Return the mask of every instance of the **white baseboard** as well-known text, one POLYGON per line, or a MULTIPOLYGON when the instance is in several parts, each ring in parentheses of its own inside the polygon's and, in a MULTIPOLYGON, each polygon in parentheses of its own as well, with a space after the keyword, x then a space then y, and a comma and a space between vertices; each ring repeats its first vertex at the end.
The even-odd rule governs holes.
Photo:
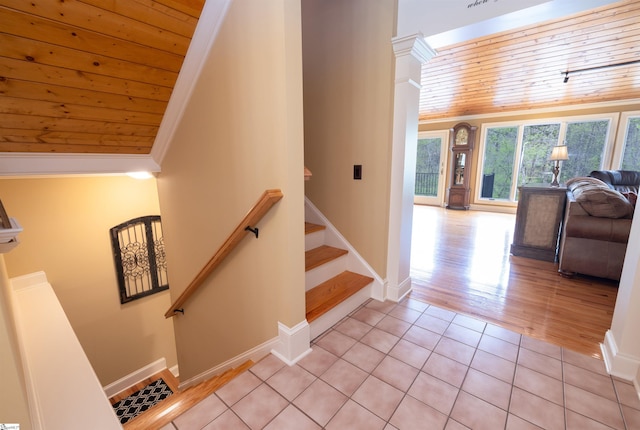
POLYGON ((605 335, 604 343, 600 344, 607 372, 612 375, 633 382, 636 391, 640 397, 640 381, 638 381, 638 376, 640 369, 640 362, 636 357, 632 357, 619 351, 615 339, 611 330, 608 330, 605 335))
POLYGON ((179 378, 179 368, 177 364, 176 365, 169 368, 169 371, 175 376, 173 377, 179 378))
POLYGON ((277 347, 280 341, 280 337, 275 337, 251 349, 216 366, 180 383, 179 388, 182 390, 211 378, 230 369, 238 367, 249 360, 256 362, 258 361, 270 353, 273 349, 277 347))
POLYGON ((133 372, 106 386, 103 389, 108 398, 109 398, 123 391, 161 371, 166 368, 166 358, 161 358, 133 372))
POLYGON ((387 290, 386 299, 396 302, 400 301, 412 290, 411 283, 411 279, 412 278, 408 277, 397 286, 387 285, 387 290))
POLYGON ((290 328, 278 321, 279 333, 279 345, 270 352, 291 367, 294 364, 311 352, 310 343, 310 327, 306 320, 305 320, 290 328))

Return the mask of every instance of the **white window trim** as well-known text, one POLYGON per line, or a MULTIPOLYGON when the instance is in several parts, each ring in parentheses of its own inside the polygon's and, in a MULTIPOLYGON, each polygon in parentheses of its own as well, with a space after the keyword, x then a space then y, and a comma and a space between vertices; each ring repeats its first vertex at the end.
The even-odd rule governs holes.
MULTIPOLYGON (((484 205, 510 207, 517 207, 517 202, 504 200, 493 200, 480 197, 481 193, 482 174, 484 167, 485 145, 488 128, 511 127, 518 126, 518 136, 516 144, 516 155, 514 159, 514 172, 518 172, 519 158, 522 146, 524 126, 551 124, 560 124, 558 143, 562 142, 565 138, 568 123, 601 120, 609 120, 610 124, 605 141, 605 147, 603 155, 602 169, 613 169, 616 151, 622 153, 618 147, 620 142, 624 143, 624 140, 615 139, 620 133, 618 126, 621 116, 619 112, 608 113, 544 118, 523 120, 505 121, 481 124, 480 131, 480 138, 478 148, 478 167, 476 171, 475 188, 472 197, 472 204, 477 205, 484 205)), ((518 185, 514 180, 512 184, 511 196, 514 196, 518 185)), ((636 111, 636 116, 640 116, 640 111, 636 111)), ((625 127, 623 134, 627 133, 625 127)))
POLYGON ((617 135, 611 162, 612 169, 619 169, 621 168, 625 144, 627 138, 628 124, 630 119, 640 117, 640 111, 627 111, 629 112, 624 112, 620 115, 619 128, 617 131, 617 135))
POLYGON ((446 194, 446 187, 448 184, 447 172, 449 159, 449 130, 445 129, 444 130, 424 131, 418 131, 418 140, 430 138, 438 138, 442 140, 440 159, 440 171, 437 195, 436 197, 431 197, 414 195, 414 203, 417 204, 433 205, 444 206, 447 197, 446 194))

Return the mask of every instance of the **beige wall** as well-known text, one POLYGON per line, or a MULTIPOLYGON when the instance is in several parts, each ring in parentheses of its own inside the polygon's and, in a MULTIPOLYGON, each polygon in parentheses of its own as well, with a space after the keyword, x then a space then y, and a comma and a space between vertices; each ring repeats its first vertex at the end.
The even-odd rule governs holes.
MULTIPOLYGON (((470 183, 472 202, 478 207, 484 207, 488 210, 495 209, 495 205, 485 205, 473 201, 475 196, 477 173, 479 167, 479 156, 481 148, 481 127, 483 123, 494 123, 516 121, 526 121, 549 118, 567 117, 585 115, 590 115, 628 112, 640 110, 640 104, 636 104, 620 105, 620 104, 608 106, 604 105, 588 108, 573 109, 569 107, 564 110, 542 111, 538 112, 513 114, 506 113, 487 116, 480 118, 459 118, 452 120, 447 120, 432 122, 424 120, 419 123, 419 132, 427 131, 448 130, 452 128, 457 124, 461 122, 466 122, 474 126, 478 127, 476 135, 476 144, 473 153, 470 183)), ((625 134, 625 125, 619 121, 616 129, 612 129, 613 137, 615 143, 620 133, 625 134)), ((446 188, 450 187, 451 175, 451 160, 449 159, 447 165, 447 172, 445 176, 447 180, 446 188)), ((505 206, 510 206, 515 207, 515 203, 505 203, 505 206)), ((449 150, 448 155, 452 153, 449 150)))
POLYGON ((111 227, 135 217, 160 214, 155 179, 143 181, 116 176, 102 177, 15 179, 0 179, 0 197, 10 217, 15 217, 25 230, 19 235, 20 245, 5 256, 8 275, 14 277, 40 271, 45 272, 59 299, 101 383, 106 385, 164 356, 169 367, 177 363, 172 322, 162 316, 170 304, 168 291, 120 305, 109 231, 111 227))
POLYGON ((395 28, 396 1, 384 0, 303 0, 304 109, 305 113, 305 163, 314 175, 306 185, 306 195, 324 214, 367 261, 380 276, 385 277, 389 210, 390 160, 392 137, 394 55, 391 42, 395 28), (353 180, 353 167, 361 163, 363 180, 353 180))
POLYGON ((232 3, 164 161, 158 183, 170 272, 171 296, 175 299, 213 255, 265 189, 280 188, 285 196, 259 224, 259 240, 249 234, 184 306, 185 314, 174 317, 181 378, 184 382, 277 336, 279 322, 291 327, 304 320, 304 218, 301 39, 299 0, 246 0, 232 3))

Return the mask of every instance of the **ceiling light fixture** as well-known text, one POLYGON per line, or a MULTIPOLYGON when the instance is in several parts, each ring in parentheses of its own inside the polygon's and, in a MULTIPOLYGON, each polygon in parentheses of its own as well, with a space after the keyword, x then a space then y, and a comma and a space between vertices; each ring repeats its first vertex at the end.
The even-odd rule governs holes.
POLYGON ((629 61, 620 63, 608 64, 610 65, 596 66, 587 68, 572 70, 567 70, 560 73, 564 75, 563 82, 566 83, 569 81, 569 73, 578 73, 592 71, 609 68, 625 66, 631 65, 635 64, 640 63, 640 60, 629 61))
POLYGON ((128 172, 127 175, 132 178, 137 179, 143 180, 144 179, 149 179, 153 177, 153 174, 149 172, 145 171, 139 171, 135 172, 128 172))

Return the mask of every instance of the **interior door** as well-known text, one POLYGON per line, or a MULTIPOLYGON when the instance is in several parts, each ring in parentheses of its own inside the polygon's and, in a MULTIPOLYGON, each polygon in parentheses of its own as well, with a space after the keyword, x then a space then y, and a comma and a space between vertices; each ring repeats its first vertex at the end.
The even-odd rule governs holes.
POLYGON ((443 131, 419 132, 418 137, 416 164, 416 174, 414 198, 414 203, 429 205, 444 206, 445 185, 446 181, 445 178, 448 149, 448 130, 443 131))

